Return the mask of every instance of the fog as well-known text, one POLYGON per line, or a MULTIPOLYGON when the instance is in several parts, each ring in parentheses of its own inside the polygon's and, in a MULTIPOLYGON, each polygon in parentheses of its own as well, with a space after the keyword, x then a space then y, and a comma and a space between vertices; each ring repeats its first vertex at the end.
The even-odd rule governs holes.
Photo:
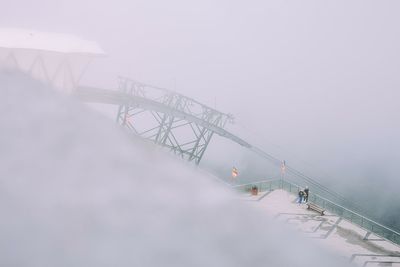
MULTIPOLYGON (((398 1, 246 1, 203 1, 199 2, 177 1, 74 1, 7 1, 3 1, 3 7, 0 11, 0 26, 31 28, 39 30, 70 33, 99 42, 109 56, 95 62, 83 82, 106 87, 116 87, 116 75, 125 75, 148 83, 170 88, 236 116, 236 124, 230 128, 240 136, 245 136, 247 141, 256 144, 335 190, 364 205, 373 216, 399 229, 400 199, 398 195, 400 167, 397 162, 400 158, 399 90, 400 78, 397 74, 400 62, 398 1)), ((214 139, 204 159, 204 166, 215 166, 217 161, 228 172, 232 166, 238 167, 243 181, 263 178, 268 170, 258 169, 257 158, 219 138, 214 139)))
POLYGON ((317 244, 278 224, 254 207, 245 205, 224 185, 208 174, 171 156, 157 147, 123 132, 110 121, 79 103, 65 97, 22 75, 14 73, 0 73, 0 120, 2 124, 0 183, 0 208, 2 215, 0 234, 0 266, 266 266, 347 266, 345 261, 316 246, 317 244))

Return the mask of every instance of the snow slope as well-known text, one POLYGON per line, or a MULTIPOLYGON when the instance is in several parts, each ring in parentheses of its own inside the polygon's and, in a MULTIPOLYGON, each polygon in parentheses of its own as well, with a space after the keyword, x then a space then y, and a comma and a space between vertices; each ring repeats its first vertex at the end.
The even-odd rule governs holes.
POLYGON ((135 139, 117 128, 114 124, 81 104, 65 97, 20 74, 14 73, 0 73, 0 122, 1 127, 0 150, 0 266, 206 266, 341 266, 332 255, 318 248, 310 241, 296 237, 295 233, 276 225, 269 217, 254 210, 236 199, 231 191, 200 171, 167 155, 154 146, 135 139))

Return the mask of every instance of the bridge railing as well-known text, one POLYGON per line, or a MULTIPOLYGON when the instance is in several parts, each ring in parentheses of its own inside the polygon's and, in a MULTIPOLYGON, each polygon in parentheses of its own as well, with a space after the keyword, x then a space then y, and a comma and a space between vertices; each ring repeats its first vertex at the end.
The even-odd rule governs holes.
POLYGON ((230 114, 226 114, 216 110, 193 99, 168 89, 146 84, 131 79, 126 77, 119 77, 120 84, 119 85, 119 90, 126 94, 154 101, 168 107, 190 115, 202 120, 206 121, 211 124, 218 127, 224 128, 227 123, 233 122, 233 116, 230 114))
MULTIPOLYGON (((368 218, 343 206, 337 204, 317 194, 310 192, 309 201, 340 217, 376 235, 392 242, 400 246, 400 233, 368 218)), ((243 192, 249 192, 253 186, 256 186, 260 192, 267 191, 271 191, 277 189, 282 189, 293 194, 297 195, 298 193, 303 187, 286 180, 278 179, 270 179, 272 180, 267 180, 233 186, 237 190, 243 192)))
POLYGON ((243 192, 250 192, 252 187, 256 185, 259 191, 259 192, 270 191, 277 189, 281 189, 281 180, 279 179, 269 179, 271 180, 267 180, 259 181, 251 183, 236 185, 232 186, 237 190, 243 192))

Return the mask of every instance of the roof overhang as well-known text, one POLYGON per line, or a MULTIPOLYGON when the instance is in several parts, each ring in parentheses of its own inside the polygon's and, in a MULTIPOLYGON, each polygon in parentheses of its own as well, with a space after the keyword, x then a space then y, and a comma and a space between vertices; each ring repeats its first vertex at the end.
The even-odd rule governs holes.
POLYGON ((82 54, 90 56, 103 56, 106 54, 96 42, 84 40, 73 35, 43 32, 22 29, 8 28, 0 28, 0 48, 13 49, 21 49, 36 50, 68 54, 82 54))

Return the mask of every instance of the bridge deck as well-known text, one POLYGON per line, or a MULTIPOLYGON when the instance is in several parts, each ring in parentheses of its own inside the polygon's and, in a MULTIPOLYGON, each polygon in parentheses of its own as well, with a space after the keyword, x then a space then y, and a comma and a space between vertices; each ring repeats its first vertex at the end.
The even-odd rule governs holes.
POLYGON ((343 219, 338 216, 327 212, 326 215, 322 216, 315 212, 307 210, 306 204, 296 204, 296 196, 279 189, 272 191, 259 193, 257 196, 253 196, 248 193, 241 193, 239 197, 254 206, 262 212, 267 213, 281 222, 285 223, 301 232, 305 237, 313 239, 329 250, 345 258, 359 266, 400 266, 400 246, 396 245, 391 242, 381 238, 343 219))
POLYGON ((175 117, 185 119, 196 123, 211 130, 217 134, 225 137, 245 147, 251 148, 251 145, 245 141, 222 128, 201 119, 191 114, 170 107, 164 104, 154 100, 143 97, 129 95, 119 91, 89 87, 79 87, 73 95, 84 102, 93 103, 98 103, 118 105, 124 104, 128 105, 133 103, 151 110, 153 110, 172 115, 175 117))

